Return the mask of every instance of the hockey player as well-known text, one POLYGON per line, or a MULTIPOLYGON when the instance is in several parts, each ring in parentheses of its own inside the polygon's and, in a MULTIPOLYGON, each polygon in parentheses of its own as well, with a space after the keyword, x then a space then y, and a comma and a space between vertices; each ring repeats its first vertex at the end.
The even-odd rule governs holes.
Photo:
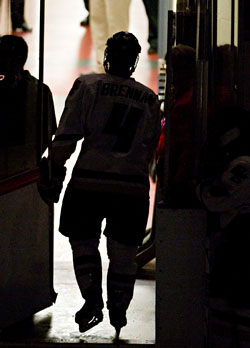
POLYGON ((41 153, 45 151, 49 143, 48 131, 48 124, 51 129, 51 133, 55 134, 56 126, 56 121, 54 108, 53 97, 50 89, 46 84, 42 84, 43 101, 42 106, 42 115, 38 114, 39 94, 39 83, 38 79, 31 75, 29 71, 25 69, 25 65, 28 55, 28 46, 26 41, 21 37, 13 35, 5 35, 0 38, 0 103, 1 107, 0 112, 1 125, 0 130, 0 147, 1 151, 0 172, 0 179, 33 169, 37 167, 37 159, 40 158, 41 154, 37 154, 38 144, 41 140, 41 153), (38 138, 36 128, 39 123, 42 127, 41 139, 38 138))
POLYGON ((103 320, 102 276, 101 259, 98 248, 102 221, 106 217, 106 225, 104 233, 107 238, 107 249, 109 260, 107 280, 107 305, 111 325, 115 327, 118 337, 121 328, 127 324, 126 312, 132 298, 137 268, 135 260, 138 246, 142 243, 147 221, 149 205, 149 164, 157 145, 160 132, 160 115, 158 98, 152 90, 131 78, 136 66, 141 48, 135 36, 127 32, 118 32, 107 40, 104 56, 104 66, 106 73, 81 76, 76 80, 67 98, 65 106, 52 147, 52 185, 46 190, 40 189, 42 196, 49 202, 58 202, 64 172, 63 168, 66 161, 75 150, 77 141, 84 138, 81 149, 63 199, 59 231, 68 238, 72 248, 75 274, 82 296, 85 302, 82 308, 76 313, 75 320, 79 325, 80 332, 84 332, 103 320))

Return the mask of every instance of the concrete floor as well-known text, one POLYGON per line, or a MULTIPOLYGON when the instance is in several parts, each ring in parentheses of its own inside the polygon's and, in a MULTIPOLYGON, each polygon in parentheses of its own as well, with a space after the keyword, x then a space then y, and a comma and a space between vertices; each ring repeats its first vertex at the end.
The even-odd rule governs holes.
MULTIPOLYGON (((56 230, 56 239, 60 239, 60 244, 61 252, 66 255, 66 261, 56 259, 54 266, 54 288, 57 294, 56 303, 52 306, 45 309, 37 313, 31 318, 26 321, 17 324, 3 331, 0 337, 0 347, 20 347, 24 346, 37 347, 48 347, 61 344, 65 345, 88 344, 108 345, 110 347, 114 340, 115 334, 114 328, 110 325, 107 311, 104 307, 104 318, 103 322, 82 335, 78 330, 78 326, 74 320, 75 312, 82 306, 83 302, 75 279, 69 245, 66 238, 60 236, 56 230)), ((121 330, 119 345, 126 344, 139 346, 152 345, 155 343, 155 258, 139 270, 135 288, 134 297, 127 313, 128 325, 121 330)), ((106 253, 106 238, 102 236, 100 244, 100 249, 102 257, 103 273, 103 284, 104 302, 106 302, 106 276, 108 264, 108 259, 106 253)), ((55 245, 56 255, 60 253, 57 249, 58 245, 55 245)))
MULTIPOLYGON (((83 304, 81 296, 76 283, 71 261, 65 262, 59 261, 55 263, 55 277, 54 288, 58 295, 54 305, 35 314, 33 318, 24 322, 18 324, 4 331, 0 339, 0 347, 11 346, 19 347, 26 346, 34 347, 39 346, 46 346, 62 344, 65 345, 89 343, 94 344, 112 344, 114 340, 114 329, 109 323, 108 312, 104 308, 104 321, 84 334, 81 334, 78 330, 78 326, 74 321, 74 314, 83 304)), ((134 344, 144 346, 154 344, 155 340, 155 283, 154 276, 155 260, 151 260, 141 271, 136 282, 134 297, 127 314, 128 321, 128 325, 121 330, 120 340, 120 344, 134 344)), ((103 261, 103 267, 104 277, 103 281, 104 297, 106 301, 105 275, 107 270, 107 262, 103 261)))

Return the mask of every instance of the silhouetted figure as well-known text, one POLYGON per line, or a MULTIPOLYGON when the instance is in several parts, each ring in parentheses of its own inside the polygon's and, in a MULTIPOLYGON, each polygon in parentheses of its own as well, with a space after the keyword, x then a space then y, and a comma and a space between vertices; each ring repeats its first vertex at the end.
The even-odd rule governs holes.
MULTIPOLYGON (((16 174, 20 172, 32 169, 37 166, 38 150, 38 127, 41 128, 41 121, 38 116, 38 80, 30 74, 28 70, 24 70, 24 65, 26 61, 28 53, 28 48, 27 44, 23 38, 12 35, 6 35, 0 38, 0 124, 0 155, 1 159, 0 163, 0 177, 2 178, 16 174)), ((43 84, 43 94, 44 98, 43 105, 43 130, 41 136, 41 150, 42 152, 48 147, 48 119, 52 120, 52 132, 55 132, 56 125, 53 101, 51 92, 48 86, 43 84)))
POLYGON ((90 18, 89 11, 90 13, 89 4, 89 0, 82 0, 84 1, 84 5, 87 11, 88 11, 88 15, 80 22, 80 25, 84 27, 84 26, 88 26, 89 24, 89 16, 90 18))
MULTIPOLYGON (((168 200, 172 208, 189 208, 197 204, 197 199, 194 188, 192 184, 193 152, 194 140, 194 112, 193 101, 195 74, 195 50, 189 46, 180 44, 172 48, 172 63, 173 75, 172 96, 170 108, 170 126, 169 153, 168 184, 169 188, 168 193, 168 200)), ((163 185, 164 178, 162 177, 167 173, 163 173, 165 144, 165 125, 163 119, 163 125, 160 139, 158 147, 158 158, 157 171, 159 179, 159 185, 163 185)))
POLYGON ((104 57, 104 66, 106 73, 81 76, 75 82, 68 96, 52 148, 52 165, 53 181, 49 192, 49 187, 41 193, 47 201, 54 202, 58 201, 61 187, 59 182, 58 189, 53 185, 59 181, 56 172, 63 176, 63 167, 66 161, 75 150, 77 141, 84 138, 81 149, 63 200, 59 231, 68 237, 71 244, 76 278, 85 303, 81 310, 76 313, 75 319, 82 333, 103 320, 102 276, 101 259, 98 248, 102 221, 106 217, 106 225, 104 233, 107 238, 107 250, 110 261, 107 278, 107 304, 111 325, 115 327, 118 337, 121 328, 127 324, 126 313, 133 295, 137 266, 135 261, 138 247, 143 241, 147 222, 149 205, 149 165, 156 148, 160 131, 160 118, 158 98, 152 90, 134 80, 131 76, 135 69, 141 48, 135 36, 126 32, 120 32, 108 39, 104 57))
POLYGON ((158 0, 143 0, 148 19, 148 41, 149 45, 148 54, 154 54, 158 52, 158 10, 159 4, 158 0))
POLYGON ((209 232, 211 240, 210 280, 210 295, 212 299, 223 301, 223 311, 227 310, 250 308, 250 300, 249 296, 250 288, 250 254, 249 250, 250 236, 248 232, 250 216, 250 112, 238 106, 235 85, 237 80, 235 59, 237 55, 237 49, 228 45, 217 47, 216 54, 216 74, 215 78, 216 100, 213 114, 209 117, 209 124, 208 141, 203 152, 200 182, 197 188, 197 195, 210 213, 210 219, 209 232))
MULTIPOLYGON (((211 260, 211 281, 210 286, 211 296, 224 299, 229 306, 245 308, 244 307, 250 308, 250 300, 249 296, 250 286, 250 259, 249 254, 250 237, 248 231, 250 219, 250 142, 249 138, 250 130, 250 113, 237 106, 226 107, 218 113, 217 131, 213 133, 213 138, 209 140, 206 156, 207 162, 203 169, 203 175, 197 192, 202 202, 209 212, 216 214, 218 222, 217 238, 216 245, 212 244, 213 256, 211 260)), ((214 241, 216 228, 214 227, 210 232, 214 241)))
POLYGON ((32 30, 33 29, 29 27, 25 19, 24 13, 25 5, 25 0, 11 0, 11 16, 12 26, 12 30, 18 32, 31 32, 32 30))

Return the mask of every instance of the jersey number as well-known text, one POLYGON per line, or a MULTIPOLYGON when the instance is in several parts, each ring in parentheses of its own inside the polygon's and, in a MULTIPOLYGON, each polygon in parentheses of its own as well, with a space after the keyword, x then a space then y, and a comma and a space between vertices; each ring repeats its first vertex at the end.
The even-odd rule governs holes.
POLYGON ((115 103, 112 110, 108 120, 104 129, 105 133, 116 135, 117 139, 113 147, 112 151, 116 152, 125 153, 129 152, 134 138, 136 133, 137 127, 141 118, 143 114, 143 110, 132 106, 130 108, 127 104, 115 103))

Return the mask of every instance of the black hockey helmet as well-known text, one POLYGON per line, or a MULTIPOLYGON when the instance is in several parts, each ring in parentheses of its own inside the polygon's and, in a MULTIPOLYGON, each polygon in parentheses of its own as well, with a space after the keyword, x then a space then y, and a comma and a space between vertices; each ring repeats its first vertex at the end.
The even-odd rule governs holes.
POLYGON ((115 34, 107 40, 106 47, 104 54, 104 63, 103 61, 104 68, 107 73, 113 74, 121 76, 128 77, 132 75, 136 68, 140 51, 141 53, 141 47, 136 37, 131 33, 122 31, 115 34))

